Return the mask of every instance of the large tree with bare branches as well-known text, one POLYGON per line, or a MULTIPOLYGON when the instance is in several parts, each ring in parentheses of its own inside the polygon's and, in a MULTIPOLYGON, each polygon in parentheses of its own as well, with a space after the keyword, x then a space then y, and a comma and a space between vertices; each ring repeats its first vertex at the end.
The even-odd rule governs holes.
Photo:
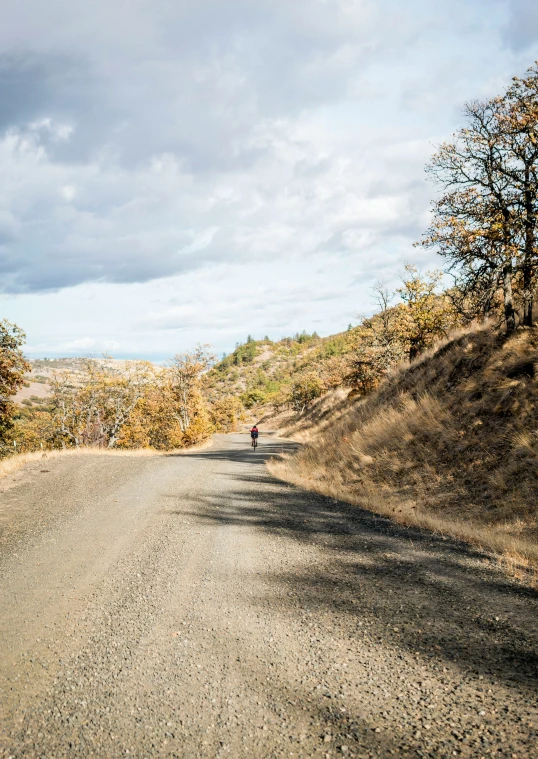
POLYGON ((523 78, 514 78, 504 95, 484 102, 469 102, 465 108, 466 126, 455 133, 453 140, 440 146, 426 170, 441 189, 441 196, 434 201, 432 223, 422 244, 434 247, 447 259, 448 267, 455 275, 462 302, 473 304, 477 311, 488 313, 499 291, 503 294, 504 318, 508 332, 515 330, 520 305, 523 325, 532 326, 536 267, 538 263, 537 250, 538 196, 538 66, 532 66, 523 78))
POLYGON ((504 314, 507 332, 516 328, 516 315, 513 293, 513 278, 518 259, 519 219, 517 211, 517 194, 508 169, 509 160, 505 139, 506 107, 503 99, 497 98, 484 103, 475 102, 466 105, 465 111, 467 126, 456 133, 453 140, 440 146, 427 168, 428 173, 442 190, 442 195, 433 203, 433 221, 422 244, 436 248, 447 260, 449 270, 455 271, 457 284, 463 292, 478 295, 475 300, 484 313, 488 311, 495 293, 500 286, 503 290, 504 314))

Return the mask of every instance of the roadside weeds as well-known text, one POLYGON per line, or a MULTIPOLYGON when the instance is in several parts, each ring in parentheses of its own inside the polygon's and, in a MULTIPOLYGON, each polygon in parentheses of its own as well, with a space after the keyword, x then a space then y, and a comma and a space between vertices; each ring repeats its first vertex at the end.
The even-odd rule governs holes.
POLYGON ((153 449, 111 449, 91 447, 70 448, 28 452, 19 454, 0 460, 0 479, 15 473, 29 464, 44 460, 49 460, 61 457, 68 457, 90 455, 125 457, 151 457, 171 455, 185 455, 209 448, 214 444, 212 437, 203 442, 185 449, 177 449, 166 451, 161 451, 153 449))

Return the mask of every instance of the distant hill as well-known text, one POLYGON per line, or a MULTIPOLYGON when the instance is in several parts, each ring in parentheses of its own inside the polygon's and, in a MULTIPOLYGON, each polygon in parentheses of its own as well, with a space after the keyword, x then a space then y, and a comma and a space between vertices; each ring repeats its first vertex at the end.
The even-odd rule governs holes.
POLYGON ((210 403, 232 396, 240 399, 244 407, 256 416, 273 406, 277 409, 292 405, 294 391, 301 382, 315 384, 315 397, 343 384, 349 368, 349 359, 356 339, 354 329, 321 339, 317 334, 299 333, 276 342, 266 339, 257 341, 249 339, 246 343, 237 346, 233 353, 226 356, 209 371, 204 379, 205 391, 210 403))
MULTIPOLYGON (((13 398, 14 403, 30 406, 43 404, 50 395, 50 381, 55 373, 67 371, 76 375, 81 361, 81 357, 63 357, 57 358, 30 359, 31 372, 26 375, 24 385, 13 398)), ((126 360, 107 358, 107 363, 122 366, 130 362, 126 360)), ((105 360, 96 357, 96 361, 105 360)))

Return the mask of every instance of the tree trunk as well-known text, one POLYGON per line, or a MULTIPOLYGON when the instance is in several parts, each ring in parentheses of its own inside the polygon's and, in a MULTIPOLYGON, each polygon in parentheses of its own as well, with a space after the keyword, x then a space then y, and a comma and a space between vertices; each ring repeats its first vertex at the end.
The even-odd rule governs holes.
POLYGON ((523 324, 527 326, 533 326, 533 269, 535 226, 535 219, 533 197, 531 186, 529 169, 527 168, 525 172, 525 189, 524 193, 525 213, 525 242, 523 268, 523 285, 524 307, 523 324))
POLYGON ((409 360, 412 361, 420 354, 423 348, 423 341, 419 338, 410 340, 409 355, 409 360))
POLYGON ((523 283, 524 309, 523 322, 525 326, 533 327, 533 299, 532 288, 533 278, 532 263, 526 252, 523 268, 523 283))
POLYGON ((506 326, 506 332, 508 334, 514 331, 516 326, 515 317, 515 311, 513 303, 512 280, 512 265, 511 261, 507 261, 503 268, 503 280, 504 302, 504 311, 506 326))

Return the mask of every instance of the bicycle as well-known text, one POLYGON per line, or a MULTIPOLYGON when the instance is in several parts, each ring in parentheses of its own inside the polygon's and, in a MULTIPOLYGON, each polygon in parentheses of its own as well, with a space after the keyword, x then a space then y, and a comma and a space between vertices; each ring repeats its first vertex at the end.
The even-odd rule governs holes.
POLYGON ((257 439, 256 437, 252 437, 251 446, 252 446, 254 450, 256 450, 258 443, 257 444, 257 439))

